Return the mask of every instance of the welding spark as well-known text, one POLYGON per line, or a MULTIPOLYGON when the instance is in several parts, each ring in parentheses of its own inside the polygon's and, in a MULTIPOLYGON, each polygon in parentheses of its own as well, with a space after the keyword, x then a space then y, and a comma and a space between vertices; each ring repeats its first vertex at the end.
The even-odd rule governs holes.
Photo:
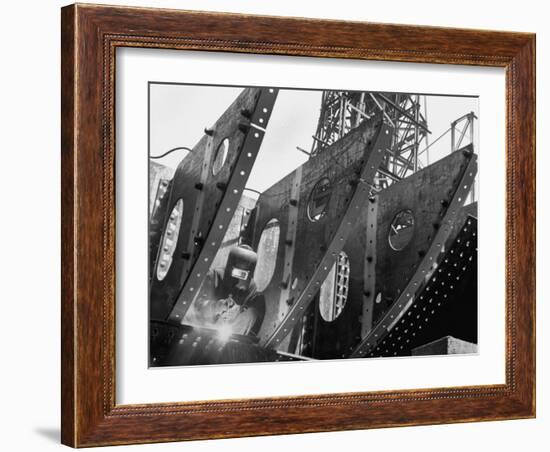
POLYGON ((217 328, 217 335, 219 340, 224 343, 228 341, 228 340, 232 334, 232 330, 231 326, 227 324, 224 324, 217 328))

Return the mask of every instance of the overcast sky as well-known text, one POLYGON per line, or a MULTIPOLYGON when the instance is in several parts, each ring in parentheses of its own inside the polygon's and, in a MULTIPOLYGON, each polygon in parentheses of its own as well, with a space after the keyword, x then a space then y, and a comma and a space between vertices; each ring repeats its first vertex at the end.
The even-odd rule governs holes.
MULTIPOLYGON (((244 88, 166 84, 151 84, 150 89, 150 152, 152 156, 161 154, 172 148, 179 146, 193 147, 201 138, 205 127, 211 127, 244 88)), ((322 91, 286 90, 280 91, 256 162, 246 187, 261 191, 266 189, 307 160, 308 156, 296 150, 297 146, 309 151, 312 144, 311 136, 315 133, 319 116, 322 91)), ((449 128, 451 122, 463 115, 472 111, 479 117, 478 97, 428 96, 425 99, 427 110, 428 126, 432 133, 429 137, 431 143, 449 128)), ((430 163, 450 153, 450 134, 448 134, 430 148, 430 163)), ((177 151, 158 162, 175 168, 185 155, 186 151, 177 151)), ((424 98, 422 98, 422 111, 424 112, 424 98)))

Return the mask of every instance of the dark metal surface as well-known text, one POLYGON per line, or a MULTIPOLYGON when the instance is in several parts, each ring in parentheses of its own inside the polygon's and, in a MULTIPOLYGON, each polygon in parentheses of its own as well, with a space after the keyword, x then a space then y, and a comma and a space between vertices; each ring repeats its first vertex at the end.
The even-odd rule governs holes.
POLYGON ((427 145, 427 134, 432 133, 428 130, 426 118, 426 109, 422 114, 421 109, 420 95, 401 93, 390 93, 347 91, 325 91, 322 98, 320 115, 310 154, 314 156, 323 152, 331 144, 342 138, 352 129, 365 121, 371 121, 374 116, 381 115, 384 121, 390 126, 391 139, 382 163, 379 168, 375 182, 378 188, 386 188, 394 182, 411 175, 419 169, 420 143, 427 145))
MULTIPOLYGON (((364 204, 363 211, 343 249, 350 261, 350 275, 348 297, 345 307, 338 318, 328 321, 319 315, 322 294, 317 295, 314 300, 315 316, 309 320, 309 327, 315 330, 310 356, 316 359, 333 359, 347 357, 392 306, 424 258, 423 252, 429 248, 436 232, 433 224, 439 224, 448 210, 447 202, 458 189, 461 177, 471 158, 471 153, 457 152, 444 158, 383 190, 364 204), (393 219, 402 211, 409 211, 415 219, 415 226, 408 242, 398 251, 389 246, 389 235, 393 219)), ((454 224, 462 224, 465 219, 465 211, 476 212, 475 207, 460 207, 454 224)), ((455 227, 448 236, 451 241, 459 230, 455 227)))
POLYGON ((383 315, 372 330, 351 353, 351 357, 361 357, 371 353, 390 332, 395 325, 409 309, 413 302, 415 295, 425 282, 426 278, 431 274, 439 257, 444 251, 446 242, 452 232, 456 218, 460 211, 460 207, 465 201, 475 177, 477 170, 477 156, 470 153, 471 158, 468 165, 464 170, 459 183, 448 204, 446 211, 437 228, 433 238, 421 261, 391 306, 383 315))
POLYGON ((347 209, 351 197, 359 183, 361 169, 364 165, 365 150, 371 148, 379 129, 375 125, 364 123, 326 151, 323 156, 309 160, 262 193, 252 214, 248 229, 245 233, 247 243, 257 250, 259 246, 262 232, 271 220, 278 220, 280 229, 280 239, 274 254, 275 267, 271 279, 263 292, 267 300, 266 313, 260 336, 262 340, 267 340, 284 318, 314 271, 315 267, 327 251, 327 246, 347 209), (327 214, 315 222, 309 221, 307 208, 311 192, 320 179, 328 176, 331 181, 337 181, 327 206, 327 214))
MULTIPOLYGON (((377 231, 376 250, 376 265, 374 269, 376 276, 376 284, 371 296, 375 298, 373 318, 373 324, 377 323, 385 313, 403 293, 409 280, 413 277, 422 261, 427 258, 428 251, 434 243, 444 246, 440 233, 438 241, 434 242, 440 230, 445 224, 444 217, 452 212, 451 201, 461 186, 461 181, 472 156, 473 148, 469 147, 453 153, 384 190, 378 195, 376 227, 377 231), (394 221, 402 214, 410 215, 414 222, 408 241, 402 242, 398 250, 390 243, 390 236, 395 237, 394 221)), ((468 196, 458 195, 456 199, 456 218, 468 196)), ((449 236, 457 233, 452 231, 455 222, 449 218, 451 228, 442 228, 449 231, 449 236)), ((370 264, 366 260, 364 265, 370 264)), ((366 224, 359 227, 367 227, 366 224)))
POLYGON ((362 296, 363 302, 361 318, 361 338, 365 337, 372 330, 374 305, 376 294, 376 275, 377 253, 378 209, 378 196, 373 196, 364 212, 363 219, 366 223, 364 230, 365 238, 365 252, 362 258, 364 271, 363 272, 363 291, 362 296))
POLYGON ((214 218, 209 221, 210 229, 204 240, 193 266, 189 266, 189 276, 178 297, 169 317, 173 321, 181 321, 196 296, 203 281, 216 255, 242 194, 260 148, 261 143, 279 91, 274 88, 262 88, 260 92, 254 109, 248 109, 246 115, 241 108, 241 116, 250 116, 250 124, 244 128, 242 120, 237 126, 240 133, 244 133, 244 140, 235 162, 231 167, 231 171, 227 179, 220 184, 216 184, 216 189, 220 189, 223 195, 217 204, 214 218))
POLYGON ((290 197, 288 209, 286 234, 285 245, 283 248, 284 255, 281 284, 280 285, 279 308, 275 318, 279 318, 285 315, 287 308, 286 303, 290 298, 290 293, 292 289, 294 273, 293 269, 296 246, 291 244, 297 244, 297 234, 299 222, 298 217, 299 211, 298 206, 302 200, 300 199, 301 191, 303 167, 298 167, 295 172, 290 191, 290 197))
POLYGON ((412 349, 428 343, 444 336, 452 336, 473 343, 477 343, 477 218, 468 216, 453 243, 441 258, 437 268, 415 298, 411 306, 395 325, 391 332, 367 355, 371 357, 394 356, 409 356, 412 349))
MULTIPOLYGON (((154 269, 156 262, 152 262, 151 280, 150 285, 151 319, 181 321, 192 301, 213 260, 240 199, 251 169, 258 152, 279 90, 271 88, 246 88, 212 127, 205 129, 205 134, 189 155, 179 165, 174 176, 168 204, 166 211, 170 212, 179 199, 183 199, 183 219, 172 264, 165 278, 161 282, 156 278, 154 269), (219 146, 226 138, 230 139, 226 160, 214 175, 212 164, 219 146)), ((151 242, 152 247, 159 245, 151 242)))
MULTIPOLYGON (((376 132, 369 141, 363 143, 362 150, 363 156, 361 165, 356 170, 356 179, 340 181, 333 191, 343 190, 338 194, 342 197, 340 207, 331 212, 333 221, 329 228, 320 231, 318 222, 312 222, 305 219, 300 221, 297 234, 297 246, 302 247, 301 252, 296 253, 295 267, 300 271, 295 275, 298 279, 295 288, 291 294, 292 298, 288 303, 288 309, 283 313, 284 317, 276 326, 269 336, 263 336, 262 340, 267 345, 277 347, 290 332, 318 291, 334 263, 335 259, 343 248, 361 213, 364 204, 371 194, 373 180, 383 156, 384 151, 389 143, 389 129, 386 124, 376 126, 376 132)), ((333 171, 342 172, 342 164, 335 164, 326 155, 332 151, 327 149, 322 156, 324 161, 331 163, 330 167, 333 171)), ((309 184, 303 184, 303 188, 308 195, 316 182, 311 180, 309 184)), ((350 133, 343 139, 354 138, 353 143, 362 142, 350 133)), ((316 159, 312 158, 303 166, 315 164, 316 159)), ((307 206, 301 208, 306 211, 307 206)), ((334 192, 332 196, 337 199, 334 192)))
POLYGON ((153 322, 151 326, 151 339, 150 346, 152 351, 150 365, 155 366, 172 366, 245 363, 262 362, 294 361, 307 359, 286 353, 280 353, 275 350, 258 345, 257 340, 251 337, 234 334, 226 337, 218 331, 208 328, 162 322, 153 322))

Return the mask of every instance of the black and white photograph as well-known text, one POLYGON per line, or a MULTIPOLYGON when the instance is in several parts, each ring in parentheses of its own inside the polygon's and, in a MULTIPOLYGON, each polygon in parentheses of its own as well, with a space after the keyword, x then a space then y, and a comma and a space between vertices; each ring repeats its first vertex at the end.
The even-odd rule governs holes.
POLYGON ((178 0, 50 1, 3 2, 2 47, 3 246, 2 405, 5 418, 0 443, 6 452, 45 452, 104 447, 123 452, 298 452, 333 452, 362 448, 393 452, 474 452, 487 444, 496 452, 547 452, 550 423, 550 336, 544 322, 550 319, 550 263, 550 176, 550 134, 543 132, 550 121, 550 31, 546 2, 465 1, 448 5, 436 0, 379 2, 337 1, 178 0))
POLYGON ((271 86, 221 86, 149 81, 148 88, 149 207, 147 214, 149 263, 149 367, 405 357, 476 354, 478 350, 478 270, 477 263, 479 98, 474 95, 309 89, 271 86))

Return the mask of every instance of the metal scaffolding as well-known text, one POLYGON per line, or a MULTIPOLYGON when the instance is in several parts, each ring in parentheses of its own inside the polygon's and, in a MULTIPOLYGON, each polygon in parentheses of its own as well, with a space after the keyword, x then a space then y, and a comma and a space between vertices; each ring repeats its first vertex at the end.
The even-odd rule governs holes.
POLYGON ((393 93, 341 91, 323 91, 321 107, 317 130, 314 136, 311 151, 311 157, 319 154, 327 147, 341 138, 363 121, 381 115, 383 119, 391 128, 391 142, 375 180, 376 186, 381 189, 414 173, 421 167, 418 155, 420 144, 427 141, 427 136, 430 132, 427 126, 426 111, 422 115, 421 108, 420 95, 393 93))

